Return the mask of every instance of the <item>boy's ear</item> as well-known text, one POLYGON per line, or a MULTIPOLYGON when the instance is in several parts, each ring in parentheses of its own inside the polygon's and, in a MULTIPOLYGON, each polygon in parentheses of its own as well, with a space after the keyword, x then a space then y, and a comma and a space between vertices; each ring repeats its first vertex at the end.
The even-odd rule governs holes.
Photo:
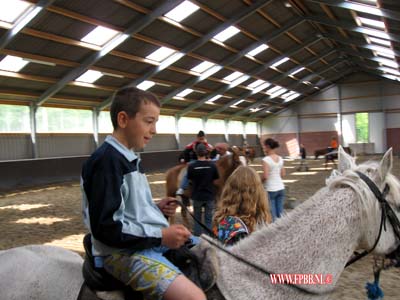
POLYGON ((117 115, 117 119, 118 127, 121 128, 126 128, 127 124, 128 124, 129 118, 128 114, 124 111, 120 111, 117 115))

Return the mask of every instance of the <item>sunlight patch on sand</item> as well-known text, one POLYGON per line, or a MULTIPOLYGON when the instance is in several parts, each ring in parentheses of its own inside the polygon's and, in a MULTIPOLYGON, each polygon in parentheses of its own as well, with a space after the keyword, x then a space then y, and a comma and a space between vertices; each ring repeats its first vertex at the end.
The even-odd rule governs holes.
POLYGON ((73 235, 70 235, 65 237, 61 239, 54 240, 44 244, 47 245, 56 246, 60 247, 77 252, 81 252, 82 253, 84 252, 83 245, 83 240, 84 234, 77 234, 73 235))
POLYGON ((49 204, 21 204, 19 205, 12 205, 1 207, 0 206, 0 210, 5 209, 13 209, 23 211, 39 208, 52 206, 49 204))
POLYGON ((65 218, 47 217, 35 217, 31 218, 25 218, 15 221, 15 223, 20 224, 34 224, 47 225, 51 225, 58 222, 62 222, 71 220, 71 218, 65 218))

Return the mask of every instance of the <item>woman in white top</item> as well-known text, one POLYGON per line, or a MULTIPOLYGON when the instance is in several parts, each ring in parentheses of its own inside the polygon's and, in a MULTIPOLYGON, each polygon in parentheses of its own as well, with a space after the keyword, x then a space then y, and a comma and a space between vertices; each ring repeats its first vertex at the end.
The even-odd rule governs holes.
POLYGON ((275 153, 275 149, 279 148, 279 143, 271 138, 267 138, 264 142, 263 148, 266 155, 262 160, 263 168, 263 177, 264 187, 268 194, 269 202, 272 216, 274 221, 282 215, 283 209, 283 205, 285 194, 285 188, 283 183, 282 178, 285 174, 283 159, 275 153))

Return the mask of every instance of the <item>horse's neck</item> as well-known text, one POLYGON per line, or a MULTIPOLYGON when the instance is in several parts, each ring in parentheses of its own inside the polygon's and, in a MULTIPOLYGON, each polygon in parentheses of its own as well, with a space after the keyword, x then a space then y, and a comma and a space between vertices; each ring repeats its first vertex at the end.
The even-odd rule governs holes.
POLYGON ((360 222, 361 218, 358 204, 353 191, 349 189, 343 189, 332 192, 324 188, 295 210, 278 220, 276 224, 272 224, 252 234, 249 238, 244 240, 232 249, 235 252, 271 272, 280 273, 295 273, 332 274, 335 283, 343 269, 345 264, 357 246, 360 239, 360 222))

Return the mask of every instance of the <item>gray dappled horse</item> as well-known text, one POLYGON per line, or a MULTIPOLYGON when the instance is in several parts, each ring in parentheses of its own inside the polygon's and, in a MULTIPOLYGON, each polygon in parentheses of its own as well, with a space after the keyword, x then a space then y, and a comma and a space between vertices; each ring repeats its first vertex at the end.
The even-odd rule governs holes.
MULTIPOLYGON (((392 162, 392 153, 391 148, 384 156, 381 162, 368 162, 357 166, 352 158, 339 148, 339 171, 327 180, 327 185, 298 207, 272 224, 265 226, 239 242, 228 250, 260 269, 274 273, 313 274, 332 275, 332 283, 327 285, 299 286, 318 296, 310 295, 292 286, 284 285, 273 285, 269 277, 265 273, 221 250, 207 243, 206 236, 198 247, 214 254, 213 267, 217 275, 215 285, 207 291, 207 300, 225 299, 234 300, 243 299, 327 299, 338 280, 347 262, 355 250, 361 248, 370 250, 377 240, 381 222, 381 206, 369 188, 355 171, 359 171, 370 178, 381 191, 388 185, 390 189, 386 197, 396 216, 400 218, 400 182, 391 174, 392 162), (240 280, 231 280, 240 276, 240 280)), ((0 299, 36 300, 75 300, 82 283, 81 269, 82 259, 75 253, 59 248, 41 245, 20 247, 0 252, 0 299)), ((385 255, 395 250, 399 243, 391 223, 386 222, 386 229, 382 231, 373 253, 385 255)))

